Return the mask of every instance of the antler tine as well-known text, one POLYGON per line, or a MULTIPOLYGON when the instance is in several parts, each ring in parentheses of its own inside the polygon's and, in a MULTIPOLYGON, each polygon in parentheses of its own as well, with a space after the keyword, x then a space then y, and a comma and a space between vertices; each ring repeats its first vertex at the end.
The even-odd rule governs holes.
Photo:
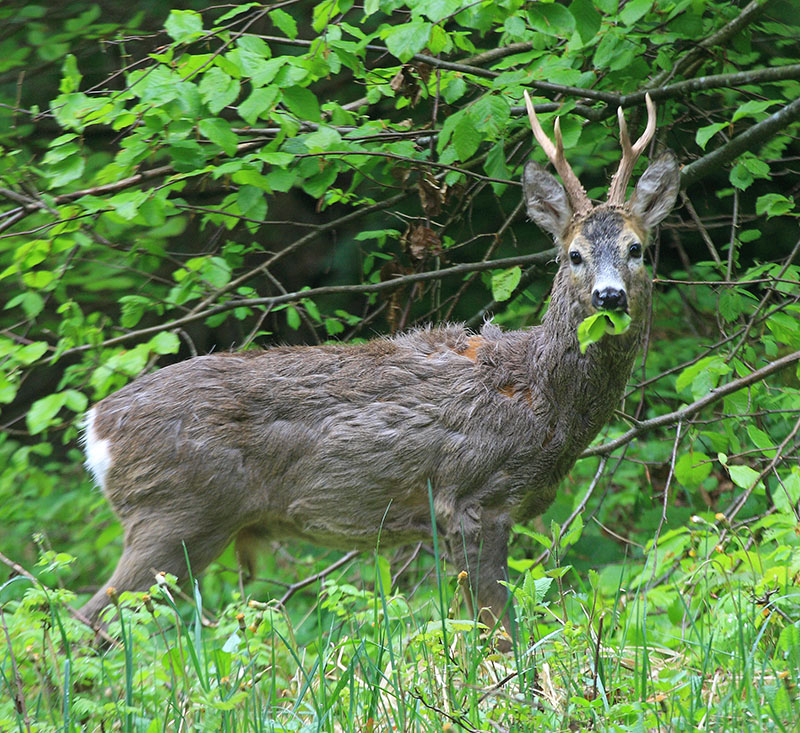
POLYGON ((645 130, 636 142, 632 146, 627 130, 627 126, 622 108, 618 108, 617 113, 620 131, 620 142, 622 150, 622 157, 618 168, 612 179, 608 196, 608 205, 619 206, 624 205, 627 186, 636 162, 655 134, 657 118, 655 105, 648 92, 645 97, 648 114, 648 120, 645 130))
POLYGON ((583 214, 592 209, 592 205, 582 185, 565 158, 560 127, 560 118, 557 118, 554 126, 555 146, 542 128, 527 90, 523 90, 524 97, 531 126, 534 136, 561 178, 575 214, 583 214))

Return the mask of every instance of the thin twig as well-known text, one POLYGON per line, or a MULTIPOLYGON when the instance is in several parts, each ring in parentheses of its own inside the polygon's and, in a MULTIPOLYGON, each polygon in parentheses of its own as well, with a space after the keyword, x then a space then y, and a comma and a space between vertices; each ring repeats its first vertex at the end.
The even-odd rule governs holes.
POLYGON ((300 581, 291 585, 286 591, 279 601, 280 605, 285 606, 285 604, 295 593, 304 588, 325 577, 337 569, 346 564, 359 555, 361 551, 350 551, 344 556, 321 571, 300 581))

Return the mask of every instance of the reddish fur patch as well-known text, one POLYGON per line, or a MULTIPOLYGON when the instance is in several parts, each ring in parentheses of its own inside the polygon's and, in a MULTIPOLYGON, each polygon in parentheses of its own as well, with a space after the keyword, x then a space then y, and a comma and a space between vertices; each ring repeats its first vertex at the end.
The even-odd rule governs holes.
POLYGON ((474 362, 477 360, 477 353, 483 342, 483 338, 480 336, 473 336, 468 339, 466 348, 457 352, 460 355, 465 357, 474 362))
POLYGON ((504 397, 513 398, 517 394, 521 394, 530 407, 532 405, 532 395, 530 389, 525 389, 520 392, 515 391, 514 386, 509 384, 502 387, 498 390, 504 397))

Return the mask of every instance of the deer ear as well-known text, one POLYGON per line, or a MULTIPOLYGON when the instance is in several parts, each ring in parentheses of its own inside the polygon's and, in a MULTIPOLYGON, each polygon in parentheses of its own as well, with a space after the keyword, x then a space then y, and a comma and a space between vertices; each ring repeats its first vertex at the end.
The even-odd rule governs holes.
POLYGON ((674 206, 680 185, 680 174, 677 160, 670 151, 666 151, 649 166, 639 179, 628 205, 629 211, 640 219, 646 229, 651 229, 663 220, 674 206))
POLYGON ((533 161, 529 161, 524 168, 522 180, 524 199, 529 217, 541 228, 551 234, 556 240, 560 240, 567 227, 573 213, 564 188, 551 174, 547 172, 538 164, 533 161))

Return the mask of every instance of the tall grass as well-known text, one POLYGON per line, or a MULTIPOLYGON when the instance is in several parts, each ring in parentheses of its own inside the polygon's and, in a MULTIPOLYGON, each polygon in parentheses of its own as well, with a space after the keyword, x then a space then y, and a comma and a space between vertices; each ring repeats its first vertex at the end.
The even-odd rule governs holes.
POLYGON ((799 607, 792 575, 768 597, 753 596, 750 573, 735 563, 714 564, 713 554, 655 581, 652 569, 662 567, 652 548, 644 556, 581 578, 566 566, 531 569, 516 587, 518 626, 513 652, 499 654, 493 644, 503 632, 489 632, 465 614, 458 581, 445 575, 437 558, 430 579, 422 583, 429 595, 412 603, 392 585, 389 562, 378 552, 325 579, 304 598, 296 597, 284 609, 274 601, 234 599, 217 613, 206 608, 200 583, 184 601, 168 577, 146 594, 122 594, 105 613, 112 644, 98 645, 91 630, 70 615, 71 593, 31 580, 24 596, 8 599, 10 587, 23 583, 18 577, 0 588, 2 633, 0 648, 0 730, 272 731, 611 730, 797 730, 800 713, 796 687, 800 665, 798 623, 788 610, 799 607), (546 574, 563 579, 559 593, 546 574), (295 614, 307 600, 311 603, 305 616, 295 614))

